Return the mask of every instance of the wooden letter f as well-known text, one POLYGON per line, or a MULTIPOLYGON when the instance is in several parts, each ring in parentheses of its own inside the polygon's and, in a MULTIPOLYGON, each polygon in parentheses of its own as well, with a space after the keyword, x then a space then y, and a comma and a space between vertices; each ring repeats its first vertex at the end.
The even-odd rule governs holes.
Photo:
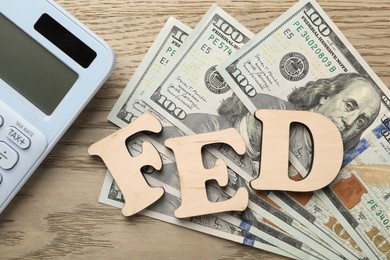
POLYGON ((151 115, 145 113, 137 119, 127 126, 91 145, 88 151, 90 155, 96 155, 100 156, 108 168, 121 191, 125 200, 125 204, 122 210, 123 215, 130 216, 144 209, 160 198, 164 192, 163 188, 159 187, 150 187, 144 178, 141 172, 142 167, 148 165, 152 166, 157 170, 161 169, 162 165, 160 156, 152 144, 145 142, 143 144, 143 152, 136 157, 132 157, 129 152, 126 145, 126 140, 131 136, 142 131, 149 131, 157 133, 161 131, 162 127, 159 121, 151 115))

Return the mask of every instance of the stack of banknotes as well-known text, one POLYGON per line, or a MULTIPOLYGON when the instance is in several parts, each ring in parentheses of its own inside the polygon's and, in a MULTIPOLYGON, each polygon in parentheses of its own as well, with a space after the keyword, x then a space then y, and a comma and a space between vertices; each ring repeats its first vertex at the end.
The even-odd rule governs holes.
MULTIPOLYGON (((305 0, 299 2, 259 33, 255 35, 215 4, 211 7, 193 30, 174 18, 168 19, 107 118, 119 127, 124 127, 145 112, 153 114, 163 125, 162 134, 139 135, 129 140, 128 146, 132 156, 142 152, 142 142, 151 142, 159 151, 163 160, 162 171, 145 168, 145 178, 151 186, 162 186, 165 191, 163 197, 145 210, 141 214, 291 258, 302 259, 390 259, 390 92, 318 4, 312 0, 305 0), (240 157, 225 145, 212 145, 203 152, 205 167, 212 167, 217 158, 222 158, 228 167, 229 184, 222 188, 213 183, 207 184, 208 196, 211 201, 225 200, 233 196, 238 188, 245 187, 250 190, 249 182, 258 176, 261 151, 261 124, 252 116, 257 109, 280 109, 313 111, 329 117, 341 131, 345 151, 342 169, 336 179, 322 190, 302 193, 271 191, 250 191, 248 208, 242 212, 231 212, 181 219, 174 217, 174 212, 181 204, 179 179, 173 153, 163 145, 165 138, 215 131, 233 127, 240 133, 246 144, 246 154, 240 157)), ((312 159, 312 146, 310 134, 302 124, 293 124, 290 129, 290 178, 303 178, 309 173, 312 159)), ((98 201, 121 208, 124 203, 123 196, 108 171, 98 201)))

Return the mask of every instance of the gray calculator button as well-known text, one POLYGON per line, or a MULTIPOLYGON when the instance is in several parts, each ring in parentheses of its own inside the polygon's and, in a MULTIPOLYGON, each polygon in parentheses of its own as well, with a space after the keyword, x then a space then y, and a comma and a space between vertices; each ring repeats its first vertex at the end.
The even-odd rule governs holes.
POLYGON ((17 129, 14 127, 8 127, 7 130, 7 137, 14 143, 22 149, 26 149, 30 147, 31 143, 30 139, 25 135, 17 129))
POLYGON ((12 148, 7 144, 6 143, 1 141, 0 144, 0 167, 6 170, 13 168, 18 161, 19 157, 19 154, 12 148))

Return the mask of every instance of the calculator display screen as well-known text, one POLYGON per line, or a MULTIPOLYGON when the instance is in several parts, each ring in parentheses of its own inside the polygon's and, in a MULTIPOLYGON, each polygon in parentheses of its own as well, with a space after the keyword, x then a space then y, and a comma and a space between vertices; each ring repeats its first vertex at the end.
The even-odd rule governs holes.
POLYGON ((10 21, 4 15, 0 14, 0 79, 5 82, 47 115, 51 115, 56 108, 74 84, 78 78, 78 74, 72 70, 47 50, 10 21))

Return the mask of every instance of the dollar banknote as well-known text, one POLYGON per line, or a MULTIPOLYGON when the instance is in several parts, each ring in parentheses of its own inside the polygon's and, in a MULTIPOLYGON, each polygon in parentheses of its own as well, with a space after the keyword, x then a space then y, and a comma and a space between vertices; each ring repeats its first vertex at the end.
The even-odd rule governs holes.
MULTIPOLYGON (((343 165, 354 164, 370 169, 378 160, 382 166, 389 163, 388 118, 390 106, 388 89, 376 75, 315 1, 301 1, 261 32, 243 48, 221 64, 217 69, 251 113, 263 107, 265 102, 272 104, 267 108, 313 111, 324 115, 331 119, 339 129, 342 136, 345 151, 343 165)), ((385 224, 377 225, 366 216, 379 214, 381 221, 387 222, 383 210, 370 212, 366 210, 364 214, 352 216, 351 208, 343 207, 341 195, 328 188, 317 192, 313 198, 321 198, 366 256, 373 259, 379 257, 387 259, 389 250, 389 233, 371 237, 364 239, 363 231, 358 231, 359 221, 353 221, 364 218, 368 221, 364 223, 370 226, 375 225, 376 230, 386 229, 385 224)), ((306 128, 297 124, 291 131, 290 160, 303 178, 309 172, 312 160, 312 144, 306 128)), ((388 200, 388 189, 382 185, 389 177, 383 174, 369 190, 366 182, 355 173, 348 172, 355 178, 349 178, 349 192, 357 192, 363 189, 370 201, 376 201, 374 197, 379 197, 385 206, 388 200)), ((347 180, 340 180, 339 188, 346 187, 347 180)), ((362 200, 357 203, 361 206, 368 201, 362 200)))
MULTIPOLYGON (((149 87, 144 87, 141 81, 136 79, 141 79, 146 77, 141 77, 138 75, 147 75, 142 70, 138 69, 134 76, 137 78, 131 80, 125 90, 120 99, 109 116, 109 120, 115 123, 119 126, 123 126, 141 113, 143 108, 148 108, 143 111, 151 112, 152 110, 146 104, 142 106, 137 106, 137 109, 136 109, 128 104, 139 104, 138 95, 136 95, 138 88, 143 90, 137 93, 145 93, 143 91, 149 87)), ((144 59, 140 67, 145 69, 153 67, 151 63, 156 62, 161 60, 161 58, 153 58, 156 54, 156 50, 166 49, 170 49, 171 47, 167 47, 161 48, 158 44, 154 44, 152 48, 148 53, 144 59)), ((165 43, 170 41, 164 41, 164 34, 161 34, 157 37, 156 42, 165 43)), ((300 243, 295 243, 304 249, 307 245, 300 243)), ((319 249, 321 250, 324 248, 317 242, 315 242, 319 249)), ((159 76, 164 74, 160 70, 159 76)), ((169 130, 166 129, 162 132, 166 132, 169 130)), ((220 13, 224 15, 224 11, 220 13)), ((172 61, 175 57, 172 57, 171 60, 172 61)), ((148 139, 144 137, 140 139, 148 139)), ((295 240, 291 238, 291 241, 295 241, 295 240)), ((153 112, 154 115, 158 113, 153 112)))
POLYGON ((108 115, 108 120, 120 127, 123 127, 130 123, 143 113, 146 112, 150 113, 159 118, 160 121, 163 125, 167 122, 161 117, 142 100, 142 96, 149 88, 153 87, 154 82, 164 74, 164 70, 169 63, 175 61, 175 56, 192 30, 191 28, 172 17, 170 17, 165 24, 148 51, 121 95, 108 115))
POLYGON ((373 255, 380 259, 390 259, 390 231, 389 209, 386 205, 382 197, 377 195, 374 191, 370 189, 371 183, 365 182, 362 176, 366 177, 367 173, 371 173, 377 172, 377 168, 372 172, 373 169, 368 165, 361 167, 347 165, 342 170, 334 182, 327 188, 321 191, 317 191, 318 195, 331 210, 338 213, 337 215, 340 222, 347 230, 352 229, 351 234, 358 236, 356 241, 361 240, 365 242, 369 247, 373 255))
MULTIPOLYGON (((296 219, 306 227, 311 227, 311 230, 320 237, 325 240, 332 239, 334 240, 348 250, 359 259, 365 258, 364 254, 357 244, 343 227, 332 212, 318 196, 315 192, 285 192, 275 191, 269 193, 268 197, 277 203, 281 207, 289 212, 296 219)), ((294 177, 299 176, 299 174, 294 167, 290 166, 289 171, 290 176, 294 177)))
MULTIPOLYGON (((119 127, 123 127, 130 123, 143 113, 148 112, 158 117, 163 126, 171 125, 168 122, 144 102, 142 100, 142 96, 149 87, 153 86, 153 82, 163 75, 165 68, 169 63, 173 63, 177 57, 176 54, 191 31, 191 29, 171 16, 158 35, 131 79, 110 113, 108 119, 119 127)), ((172 214, 164 214, 150 209, 143 211, 146 215, 183 226, 189 226, 197 230, 201 229, 205 232, 229 239, 238 242, 238 238, 234 235, 203 227, 187 221, 180 221, 174 218, 172 214)), ((113 180, 111 176, 108 172, 106 179, 103 185, 101 194, 100 201, 106 204, 119 207, 123 207, 123 199, 120 191, 113 180)), ((143 135, 138 135, 137 141, 139 148, 144 140, 149 140, 159 147, 159 144, 143 135)), ((266 245, 270 247, 268 251, 281 254, 292 256, 267 243, 266 245)), ((177 178, 169 178, 163 179, 173 187, 178 187, 177 178)), ((241 238, 241 243, 255 243, 247 237, 252 236, 249 232, 246 237, 241 238)), ((159 206, 171 203, 168 202, 159 202, 159 206)), ((209 223, 209 217, 205 217, 201 219, 209 223)), ((167 161, 166 156, 162 155, 163 160, 167 161)), ((162 175, 163 178, 170 174, 162 175)), ((218 221, 224 222, 222 219, 218 221)))
MULTIPOLYGON (((181 202, 179 187, 179 179, 174 161, 163 155, 161 155, 163 163, 163 170, 158 172, 151 168, 145 169, 145 178, 150 185, 163 187, 165 192, 162 198, 144 210, 140 212, 140 214, 198 231, 242 244, 291 258, 295 258, 296 256, 281 249, 275 246, 266 240, 267 236, 259 237, 252 234, 240 226, 234 225, 215 215, 205 215, 182 219, 179 219, 174 216, 174 211, 180 206, 181 202), (176 186, 177 188, 171 187, 176 186)), ((120 208, 123 208, 125 202, 122 194, 108 170, 107 172, 99 198, 99 202, 120 208)), ((128 143, 129 150, 135 156, 142 152, 142 141, 135 139, 128 143)), ((297 249, 293 252, 298 255, 310 256, 292 246, 291 249, 297 249)), ((220 197, 220 195, 215 193, 210 196, 216 197, 220 197)), ((289 247, 291 243, 285 245, 289 247)), ((268 237, 273 238, 270 234, 268 237)))
POLYGON ((390 259, 390 211, 388 197, 389 187, 390 159, 387 141, 385 137, 386 135, 385 125, 381 125, 379 133, 375 128, 371 133, 364 135, 363 142, 369 143, 370 147, 362 152, 344 167, 338 176, 328 188, 317 192, 319 197, 334 211, 339 212, 340 223, 353 230, 359 238, 369 246, 373 253, 383 259, 390 259))
MULTIPOLYGON (((254 137, 247 132, 248 128, 256 123, 248 111, 237 98, 233 97, 233 92, 215 69, 215 66, 231 55, 249 39, 252 34, 243 29, 241 24, 224 19, 219 15, 205 15, 209 19, 204 19, 191 35, 183 48, 178 62, 171 64, 169 74, 157 84, 155 88, 150 88, 143 96, 145 102, 179 129, 186 134, 209 132, 231 127, 235 127, 244 136, 244 140, 248 140, 254 137)), ((357 258, 333 239, 329 239, 330 246, 326 247, 321 238, 312 234, 310 229, 304 232, 304 227, 292 217, 288 216, 288 212, 271 204, 260 197, 253 197, 256 201, 249 204, 260 215, 266 217, 270 221, 321 253, 328 252, 328 257, 336 258, 342 256, 353 258, 357 258)), ((216 156, 225 158, 228 166, 248 182, 258 175, 259 154, 257 154, 255 145, 248 143, 247 148, 247 155, 243 158, 235 154, 230 148, 224 146, 211 150, 216 156)), ((163 135, 173 137, 173 129, 164 128, 163 135)))

